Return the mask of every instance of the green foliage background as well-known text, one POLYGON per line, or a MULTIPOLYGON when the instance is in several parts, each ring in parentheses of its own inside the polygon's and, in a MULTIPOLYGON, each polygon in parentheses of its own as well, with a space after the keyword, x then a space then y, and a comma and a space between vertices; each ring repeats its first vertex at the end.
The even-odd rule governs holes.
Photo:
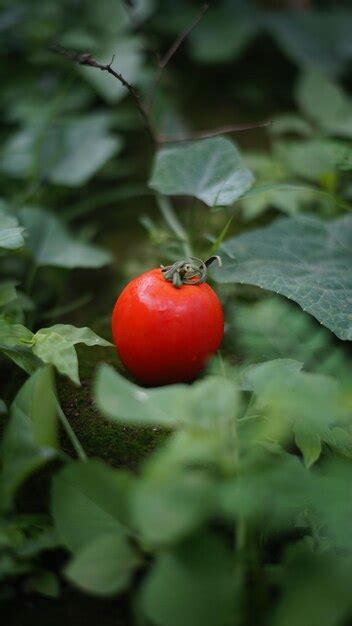
POLYGON ((1 447, 0 496, 0 603, 8 624, 97 623, 140 626, 265 626, 343 626, 352 622, 351 573, 352 386, 351 381, 352 297, 352 150, 351 45, 352 13, 348 2, 258 2, 223 0, 211 6, 165 68, 152 98, 157 65, 176 37, 191 25, 201 10, 199 2, 139 0, 133 2, 65 0, 3 0, 0 9, 1 50, 0 247, 0 399, 1 447), (159 264, 194 255, 201 258, 219 252, 224 266, 211 272, 210 280, 223 302, 226 324, 222 348, 196 382, 145 390, 128 377, 110 343, 110 313, 118 293, 132 277, 159 264), (110 63, 135 87, 146 105, 155 134, 164 140, 151 145, 139 114, 124 86, 106 72, 73 62, 53 51, 58 44, 74 55, 89 53, 102 64, 110 63), (270 125, 242 132, 227 132, 229 126, 254 124, 271 119, 270 125))

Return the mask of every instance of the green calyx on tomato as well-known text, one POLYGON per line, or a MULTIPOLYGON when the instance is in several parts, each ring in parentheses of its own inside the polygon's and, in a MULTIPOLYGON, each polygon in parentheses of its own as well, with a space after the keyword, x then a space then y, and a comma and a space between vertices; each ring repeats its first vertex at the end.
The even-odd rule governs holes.
POLYGON ((164 279, 169 282, 172 282, 174 287, 180 288, 184 285, 198 285, 207 281, 207 270, 210 264, 216 260, 221 268, 222 263, 221 258, 216 255, 209 257, 205 262, 195 257, 190 257, 184 260, 178 261, 171 265, 167 266, 161 265, 161 269, 164 279))

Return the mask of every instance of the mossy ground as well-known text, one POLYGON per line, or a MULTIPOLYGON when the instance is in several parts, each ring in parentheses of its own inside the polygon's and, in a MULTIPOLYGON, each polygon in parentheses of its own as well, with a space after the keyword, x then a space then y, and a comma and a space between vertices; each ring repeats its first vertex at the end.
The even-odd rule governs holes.
MULTIPOLYGON (((114 348, 90 348, 82 346, 78 348, 80 368, 81 387, 76 387, 63 378, 58 381, 58 393, 61 405, 88 457, 98 457, 114 467, 121 467, 136 470, 140 464, 155 448, 165 437, 165 431, 155 428, 127 427, 107 419, 102 416, 95 405, 93 391, 95 373, 99 363, 106 362, 117 367, 118 361, 114 348)), ((63 433, 62 438, 62 448, 71 455, 75 454, 67 438, 63 433)))

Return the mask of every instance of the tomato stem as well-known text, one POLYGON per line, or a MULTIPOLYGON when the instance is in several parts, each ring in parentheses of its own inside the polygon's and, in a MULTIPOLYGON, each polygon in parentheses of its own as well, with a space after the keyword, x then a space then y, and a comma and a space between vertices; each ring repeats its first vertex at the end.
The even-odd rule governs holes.
POLYGON ((222 265, 220 257, 216 255, 210 257, 205 261, 192 256, 168 266, 161 266, 162 273, 165 280, 173 283, 173 286, 180 289, 184 284, 189 285, 198 285, 207 281, 207 269, 215 260, 221 268, 222 265))

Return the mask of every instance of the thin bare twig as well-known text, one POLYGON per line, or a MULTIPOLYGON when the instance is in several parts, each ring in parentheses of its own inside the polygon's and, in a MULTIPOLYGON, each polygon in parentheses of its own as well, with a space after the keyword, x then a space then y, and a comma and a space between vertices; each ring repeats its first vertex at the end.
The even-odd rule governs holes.
MULTIPOLYGON (((264 121, 253 124, 239 124, 229 125, 212 129, 192 132, 186 135, 160 135, 155 128, 151 119, 149 109, 141 99, 137 90, 126 80, 122 74, 112 68, 115 56, 113 56, 109 64, 103 64, 95 60, 90 53, 79 53, 65 49, 60 46, 52 46, 52 50, 68 59, 81 65, 97 68, 108 73, 113 76, 127 89, 139 112, 145 129, 154 146, 156 147, 164 144, 181 143, 218 136, 235 132, 239 132, 269 126, 271 121, 264 121)), ((160 67, 164 68, 183 40, 195 26, 204 14, 209 5, 204 5, 201 15, 198 16, 197 21, 179 36, 163 59, 160 62, 160 67)))
POLYGON ((200 12, 192 23, 185 30, 180 33, 165 54, 158 62, 158 69, 153 82, 148 100, 147 108, 150 110, 153 104, 157 88, 160 82, 164 70, 167 65, 185 40, 197 26, 204 16, 210 7, 210 3, 206 2, 202 7, 200 12))
POLYGON ((262 128, 270 126, 271 120, 264 121, 252 124, 239 124, 229 125, 212 129, 192 132, 184 136, 176 135, 159 135, 158 139, 160 144, 181 143, 196 140, 214 137, 221 135, 244 131, 258 128, 262 128))
POLYGON ((67 50, 59 46, 52 46, 52 50, 68 59, 81 65, 97 68, 108 73, 116 78, 126 88, 133 99, 142 119, 146 131, 153 144, 158 144, 158 137, 150 118, 149 114, 135 87, 126 80, 123 75, 112 68, 112 64, 114 60, 114 55, 109 64, 103 64, 96 61, 90 53, 78 53, 67 50))

